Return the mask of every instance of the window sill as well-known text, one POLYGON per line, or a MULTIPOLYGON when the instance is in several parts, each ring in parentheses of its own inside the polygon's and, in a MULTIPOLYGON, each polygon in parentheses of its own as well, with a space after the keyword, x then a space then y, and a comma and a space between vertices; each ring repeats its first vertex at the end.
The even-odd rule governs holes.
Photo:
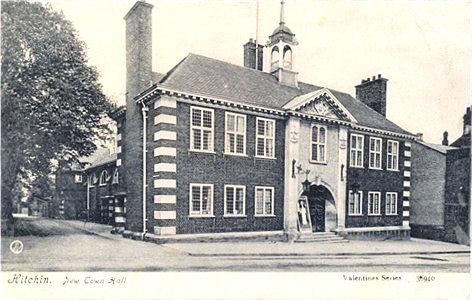
POLYGON ((227 218, 245 218, 248 216, 246 215, 225 215, 222 217, 227 218))
POLYGON ((214 151, 201 150, 189 149, 189 151, 188 149, 189 153, 196 153, 211 154, 216 154, 216 152, 214 151))
POLYGON ((381 214, 371 214, 373 213, 367 215, 370 217, 378 217, 383 215, 381 214))
POLYGON ((358 166, 350 165, 349 167, 351 168, 364 169, 364 166, 358 166))
POLYGON ((213 218, 216 216, 212 215, 189 215, 189 218, 213 218))
POLYGON ((102 187, 108 185, 106 184, 100 184, 99 187, 102 187))
POLYGON ((382 168, 378 168, 370 167, 369 165, 369 170, 378 170, 382 171, 383 169, 382 168))
POLYGON ((386 216, 398 216, 398 213, 390 213, 392 214, 388 213, 390 214, 386 214, 386 216))
POLYGON ((389 168, 385 169, 388 171, 398 172, 401 170, 397 169, 387 169, 389 168))
POLYGON ((320 162, 318 161, 310 160, 309 162, 312 164, 326 165, 329 163, 326 161, 320 162))
POLYGON ((231 153, 225 152, 222 154, 229 156, 244 157, 248 157, 248 156, 247 154, 243 154, 231 153))
POLYGON ((259 159, 266 159, 273 160, 277 160, 277 158, 275 157, 268 157, 255 155, 254 158, 259 159))
POLYGON ((272 217, 276 217, 276 215, 274 214, 269 214, 265 215, 255 215, 253 216, 257 218, 272 217))

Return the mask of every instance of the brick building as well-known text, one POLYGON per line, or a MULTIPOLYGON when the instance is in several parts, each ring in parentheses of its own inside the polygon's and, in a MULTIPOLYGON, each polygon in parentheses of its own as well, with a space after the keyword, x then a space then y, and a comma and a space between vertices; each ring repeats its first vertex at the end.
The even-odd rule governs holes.
POLYGON ((356 97, 332 89, 298 81, 296 49, 299 45, 294 33, 285 25, 283 2, 280 22, 265 45, 257 45, 252 38, 244 46, 244 67, 191 53, 164 75, 152 71, 152 5, 138 1, 126 15, 126 107, 119 109, 112 115, 118 130, 116 155, 101 158, 84 170, 68 170, 66 176, 59 176, 58 193, 67 193, 71 208, 64 209, 66 217, 77 217, 79 211, 85 211, 97 222, 114 224, 115 231, 143 236, 147 234, 166 235, 194 233, 283 231, 290 240, 315 232, 329 232, 348 237, 409 237, 411 157, 411 146, 415 137, 386 118, 386 96, 387 80, 379 75, 362 81, 356 88, 356 97), (72 182, 81 176, 81 184, 72 182))
POLYGON ((256 45, 251 39, 244 46, 244 67, 191 53, 165 74, 152 72, 152 5, 138 1, 126 15, 126 64, 127 68, 126 107, 115 118, 120 129, 120 143, 116 165, 123 169, 123 192, 126 196, 126 231, 162 235, 192 233, 271 231, 283 230, 291 238, 296 238, 305 227, 310 232, 334 232, 346 236, 409 236, 409 203, 411 168, 411 141, 415 138, 386 118, 386 79, 379 75, 362 81, 356 88, 356 98, 338 91, 298 81, 296 48, 298 44, 293 33, 285 24, 283 3, 279 24, 265 45, 256 45))
POLYGON ((411 235, 417 237, 440 240, 465 244, 470 244, 469 230, 470 208, 470 161, 471 157, 470 148, 470 107, 468 107, 464 116, 464 128, 463 135, 449 146, 447 131, 444 133, 442 145, 433 144, 418 140, 412 145, 412 165, 413 171, 412 175, 411 206, 411 235))

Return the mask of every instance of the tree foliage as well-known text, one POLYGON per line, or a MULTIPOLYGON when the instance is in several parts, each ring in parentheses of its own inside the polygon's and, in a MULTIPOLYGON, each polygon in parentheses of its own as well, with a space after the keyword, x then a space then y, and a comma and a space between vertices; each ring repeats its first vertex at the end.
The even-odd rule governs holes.
POLYGON ((97 71, 88 65, 85 44, 78 39, 78 35, 70 22, 64 18, 63 14, 55 11, 48 5, 23 1, 15 2, 1 1, 1 46, 2 62, 1 95, 2 207, 2 217, 9 216, 14 195, 12 191, 15 184, 23 180, 45 176, 51 173, 55 165, 54 159, 65 165, 75 163, 78 157, 91 154, 96 148, 94 141, 107 132, 107 125, 101 120, 112 108, 101 90, 97 71))

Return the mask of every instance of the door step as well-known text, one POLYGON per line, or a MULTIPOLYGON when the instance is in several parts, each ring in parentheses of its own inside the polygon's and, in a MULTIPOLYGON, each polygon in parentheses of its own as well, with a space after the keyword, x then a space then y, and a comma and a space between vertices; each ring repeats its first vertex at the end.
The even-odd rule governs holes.
POLYGON ((300 243, 343 243, 350 242, 341 236, 339 236, 332 232, 317 232, 315 233, 301 233, 299 237, 295 241, 295 242, 300 243))

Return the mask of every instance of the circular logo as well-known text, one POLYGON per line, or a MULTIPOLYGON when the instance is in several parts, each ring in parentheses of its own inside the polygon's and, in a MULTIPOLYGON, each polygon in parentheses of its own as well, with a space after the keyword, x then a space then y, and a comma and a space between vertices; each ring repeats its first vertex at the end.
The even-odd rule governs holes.
POLYGON ((16 240, 12 242, 11 242, 10 246, 10 250, 15 254, 20 254, 23 250, 23 244, 20 240, 16 240))

